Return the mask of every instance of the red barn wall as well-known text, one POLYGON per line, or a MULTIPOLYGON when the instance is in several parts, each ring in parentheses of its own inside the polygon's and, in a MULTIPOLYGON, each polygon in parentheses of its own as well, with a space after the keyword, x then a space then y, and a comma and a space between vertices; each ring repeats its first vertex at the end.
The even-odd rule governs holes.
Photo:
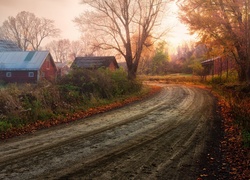
POLYGON ((42 78, 46 79, 50 81, 55 81, 57 76, 57 69, 53 61, 51 56, 49 55, 44 62, 40 70, 40 78, 42 78))
POLYGON ((1 71, 0 74, 0 79, 4 81, 4 82, 11 83, 36 83, 37 81, 37 71, 1 71), (34 73, 34 77, 29 77, 29 72, 33 72, 34 73), (6 73, 9 72, 11 72, 11 77, 6 77, 6 73))
POLYGON ((219 57, 217 58, 208 60, 203 62, 202 65, 204 67, 204 71, 205 75, 210 75, 208 74, 215 75, 222 75, 223 72, 228 72, 237 68, 237 66, 234 60, 227 57, 219 57))
POLYGON ((116 70, 116 67, 113 61, 111 64, 110 62, 109 69, 112 71, 116 70))
POLYGON ((233 60, 227 58, 221 57, 223 58, 218 58, 214 60, 214 73, 215 75, 219 75, 226 71, 235 69, 236 67, 235 62, 234 64, 233 60))

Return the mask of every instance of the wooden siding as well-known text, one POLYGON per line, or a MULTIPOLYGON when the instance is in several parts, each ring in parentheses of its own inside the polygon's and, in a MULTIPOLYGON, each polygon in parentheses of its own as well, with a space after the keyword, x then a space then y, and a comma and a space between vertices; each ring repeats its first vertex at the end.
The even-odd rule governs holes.
POLYGON ((74 61, 71 66, 71 68, 81 68, 92 69, 105 68, 109 68, 111 70, 115 70, 119 68, 118 64, 114 56, 96 56, 92 57, 76 57, 74 61))
POLYGON ((57 69, 54 62, 53 61, 51 56, 49 55, 48 55, 43 64, 41 67, 40 72, 40 78, 38 79, 45 79, 51 81, 55 81, 57 76, 57 69))
POLYGON ((0 79, 5 82, 12 83, 36 83, 37 81, 37 71, 1 71, 0 74, 0 79), (6 74, 7 72, 11 72, 11 77, 7 77, 6 74), (34 73, 34 77, 29 77, 29 73, 32 72, 34 73))
POLYGON ((115 62, 111 62, 108 68, 112 71, 114 71, 118 68, 117 67, 114 63, 115 62))
POLYGON ((224 57, 218 57, 216 58, 207 60, 202 62, 202 66, 204 67, 204 74, 207 75, 222 75, 223 72, 228 72, 230 70, 236 69, 236 67, 235 62, 231 59, 224 57))

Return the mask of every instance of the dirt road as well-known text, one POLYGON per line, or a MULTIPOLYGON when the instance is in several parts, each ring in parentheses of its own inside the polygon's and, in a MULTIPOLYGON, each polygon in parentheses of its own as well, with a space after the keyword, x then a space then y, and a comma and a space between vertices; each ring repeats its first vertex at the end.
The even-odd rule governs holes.
POLYGON ((211 131, 214 122, 215 106, 215 100, 211 94, 205 90, 193 87, 189 87, 178 85, 165 85, 162 91, 154 97, 125 107, 78 121, 70 124, 39 131, 31 135, 27 135, 11 139, 6 142, 0 142, 0 179, 115 179, 192 179, 196 179, 199 167, 200 160, 208 142, 212 135, 211 131))

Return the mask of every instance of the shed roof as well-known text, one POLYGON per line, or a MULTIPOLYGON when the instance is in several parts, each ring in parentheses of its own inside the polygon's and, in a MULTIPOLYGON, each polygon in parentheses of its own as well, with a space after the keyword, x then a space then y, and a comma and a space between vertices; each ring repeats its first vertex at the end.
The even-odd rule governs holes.
POLYGON ((0 70, 39 70, 49 53, 49 51, 13 51, 11 52, 0 52, 0 70))
POLYGON ((14 42, 6 40, 1 40, 0 38, 0 52, 11 51, 21 51, 23 50, 19 48, 14 42))
POLYGON ((105 67, 109 67, 109 65, 113 62, 117 69, 118 68, 119 68, 118 64, 115 57, 113 56, 97 56, 93 57, 76 57, 74 62, 73 62, 72 66, 74 66, 86 68, 96 68, 105 67))
POLYGON ((206 65, 213 64, 214 61, 222 57, 219 57, 221 56, 214 58, 202 61, 201 63, 202 65, 206 65))
POLYGON ((56 67, 60 69, 66 67, 67 67, 69 66, 65 63, 59 62, 55 62, 56 67))

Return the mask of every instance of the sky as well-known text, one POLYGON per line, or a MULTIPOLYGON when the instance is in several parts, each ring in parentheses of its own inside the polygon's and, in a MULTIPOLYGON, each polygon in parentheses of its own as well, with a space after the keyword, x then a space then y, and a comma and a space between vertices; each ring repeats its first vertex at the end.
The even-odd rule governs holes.
MULTIPOLYGON (((57 28, 61 29, 61 36, 58 38, 64 39, 77 40, 81 37, 77 27, 73 21, 73 19, 81 14, 84 10, 84 5, 80 4, 81 0, 0 0, 0 26, 10 16, 15 17, 19 12, 23 11, 27 11, 35 14, 39 18, 43 17, 49 19, 54 20, 55 24, 57 28)), ((176 46, 183 41, 187 41, 191 38, 188 34, 188 31, 186 27, 178 21, 177 16, 177 12, 178 8, 173 4, 170 10, 170 14, 167 18, 162 24, 173 27, 172 31, 166 39, 170 44, 176 46)))

